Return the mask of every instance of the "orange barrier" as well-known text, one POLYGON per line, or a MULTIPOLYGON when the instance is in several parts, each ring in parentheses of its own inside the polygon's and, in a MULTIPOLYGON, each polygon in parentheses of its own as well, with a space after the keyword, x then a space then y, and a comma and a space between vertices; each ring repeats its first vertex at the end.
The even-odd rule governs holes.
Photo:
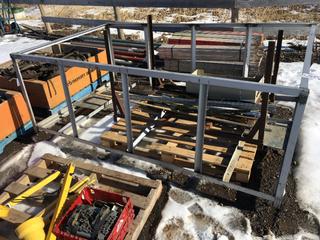
MULTIPOLYGON (((60 104, 65 101, 63 87, 60 76, 58 75, 46 81, 39 80, 29 79, 24 80, 28 93, 32 107, 49 109, 53 109, 60 104)), ((69 87, 70 95, 72 96, 81 90, 88 86, 94 82, 99 78, 107 73, 107 71, 103 71, 76 67, 71 67, 65 71, 67 80, 69 87)), ((3 88, 13 90, 18 90, 16 79, 9 79, 4 76, 0 76, 0 88, 3 88)), ((105 50, 102 50, 96 55, 88 58, 88 62, 92 62, 107 63, 106 52, 105 50)))
POLYGON ((8 90, 0 89, 0 96, 4 100, 0 104, 0 141, 7 137, 21 127, 22 127, 31 120, 26 103, 21 93, 19 92, 8 90), (5 96, 5 99, 2 97, 1 96, 5 96))

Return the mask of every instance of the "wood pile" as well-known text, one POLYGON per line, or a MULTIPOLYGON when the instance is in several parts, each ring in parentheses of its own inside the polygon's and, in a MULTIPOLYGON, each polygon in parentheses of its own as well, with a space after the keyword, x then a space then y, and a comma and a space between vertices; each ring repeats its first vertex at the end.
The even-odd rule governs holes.
MULTIPOLYGON (((196 50, 197 68, 203 69, 207 73, 222 75, 229 75, 242 76, 242 67, 245 56, 245 32, 234 32, 226 31, 222 32, 212 31, 197 31, 197 46, 196 50)), ((191 40, 190 31, 186 31, 176 33, 169 39, 167 44, 161 45, 158 50, 160 58, 164 60, 164 66, 165 70, 183 72, 190 72, 191 66, 191 40)), ((262 45, 263 39, 263 35, 258 33, 254 33, 252 39, 250 62, 250 71, 252 76, 258 69, 258 65, 263 53, 263 49, 262 45)))

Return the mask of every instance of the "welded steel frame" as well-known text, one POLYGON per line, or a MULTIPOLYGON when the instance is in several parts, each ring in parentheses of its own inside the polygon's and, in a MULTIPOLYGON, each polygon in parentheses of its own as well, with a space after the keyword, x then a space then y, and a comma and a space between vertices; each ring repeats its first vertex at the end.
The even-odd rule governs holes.
MULTIPOLYGON (((295 24, 298 27, 308 27, 310 30, 300 87, 272 85, 274 84, 258 83, 219 77, 199 76, 189 74, 156 70, 145 69, 123 66, 119 66, 112 64, 105 64, 58 58, 36 55, 30 55, 30 53, 94 32, 105 28, 105 24, 50 42, 16 53, 10 54, 17 73, 17 77, 31 115, 32 119, 34 118, 30 103, 17 60, 23 60, 37 62, 43 62, 58 65, 61 70, 64 67, 78 67, 103 70, 121 74, 122 83, 125 108, 125 118, 127 125, 128 147, 127 151, 116 150, 85 140, 79 138, 75 133, 71 136, 48 129, 37 126, 37 122, 33 122, 35 128, 56 135, 101 148, 111 152, 138 158, 143 161, 154 163, 173 170, 181 171, 190 176, 194 176, 224 187, 230 188, 239 191, 273 202, 276 207, 280 207, 289 173, 291 169, 292 158, 298 137, 302 119, 309 92, 308 83, 312 54, 313 44, 315 37, 316 25, 308 24, 295 24), (275 195, 271 195, 234 184, 225 182, 215 178, 203 175, 199 171, 199 167, 202 163, 203 143, 201 133, 204 133, 205 111, 207 107, 207 91, 210 86, 213 86, 273 93, 277 96, 281 96, 282 100, 295 101, 296 104, 293 117, 281 171, 277 188, 275 195), (134 149, 132 141, 132 137, 131 123, 130 104, 128 88, 128 75, 132 75, 144 77, 169 79, 200 84, 198 113, 197 136, 199 133, 200 139, 196 143, 196 150, 195 171, 188 170, 177 166, 173 164, 137 155, 130 153, 134 149)), ((195 27, 198 29, 223 28, 229 25, 240 28, 255 27, 264 27, 281 28, 292 27, 294 24, 270 24, 265 24, 181 24, 184 29, 187 25, 190 30, 195 27)), ((125 23, 108 23, 107 27, 123 28, 127 28, 125 23)), ((69 107, 68 110, 71 121, 75 123, 73 109, 69 107)), ((145 25, 134 23, 136 27, 144 29, 145 25)), ((71 102, 70 96, 66 93, 65 97, 71 102)), ((66 86, 66 81, 61 82, 66 86)), ((174 24, 178 28, 182 26, 174 24)), ((132 27, 132 23, 127 25, 132 27)), ((193 45, 197 42, 192 41, 193 45)), ((196 49, 194 45, 192 49, 196 49)), ((195 59, 194 55, 191 59, 195 59)))

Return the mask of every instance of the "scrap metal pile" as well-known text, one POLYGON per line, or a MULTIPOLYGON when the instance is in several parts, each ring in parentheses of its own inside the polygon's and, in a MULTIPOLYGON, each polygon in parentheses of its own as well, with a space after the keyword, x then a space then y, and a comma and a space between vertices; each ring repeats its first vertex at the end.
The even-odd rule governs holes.
MULTIPOLYGON (((59 74, 58 71, 58 66, 56 65, 45 63, 37 62, 37 63, 25 61, 20 61, 19 64, 22 75, 24 79, 32 79, 45 81, 59 74)), ((44 54, 47 56, 61 58, 71 59, 76 60, 87 61, 88 58, 91 57, 91 52, 73 51, 67 54, 44 54)), ((0 75, 5 76, 9 76, 13 78, 17 76, 14 69, 12 65, 9 67, 4 69, 0 69, 0 75)))

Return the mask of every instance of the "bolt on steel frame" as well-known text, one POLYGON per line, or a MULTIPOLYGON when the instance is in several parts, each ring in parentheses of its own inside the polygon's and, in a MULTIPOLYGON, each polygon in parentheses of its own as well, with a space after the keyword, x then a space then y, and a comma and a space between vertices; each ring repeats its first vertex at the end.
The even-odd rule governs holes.
MULTIPOLYGON (((172 170, 176 170, 182 172, 186 175, 196 177, 215 184, 239 191, 273 202, 274 206, 280 207, 285 191, 286 182, 290 171, 294 150, 296 145, 305 108, 309 92, 308 87, 308 82, 312 56, 313 44, 315 37, 316 25, 312 24, 267 23, 253 24, 154 24, 152 31, 172 32, 186 29, 191 30, 192 71, 196 68, 196 30, 212 30, 230 28, 245 29, 247 34, 246 39, 246 57, 244 61, 243 71, 245 76, 247 76, 250 53, 252 34, 254 28, 274 28, 278 29, 291 28, 310 28, 300 87, 272 85, 271 84, 251 82, 235 79, 230 79, 219 77, 198 76, 189 74, 131 67, 115 65, 113 59, 110 64, 105 64, 36 55, 30 53, 58 44, 107 28, 116 28, 144 30, 146 39, 150 38, 145 23, 106 22, 107 24, 99 25, 78 33, 58 39, 54 41, 16 53, 11 54, 12 59, 19 83, 30 113, 35 131, 40 130, 103 149, 107 151, 128 156, 138 158, 140 160, 156 164, 172 170), (291 127, 289 131, 289 135, 285 149, 285 153, 276 191, 274 195, 268 194, 231 183, 221 181, 219 179, 201 174, 202 164, 204 126, 207 106, 208 90, 209 86, 214 86, 238 89, 250 90, 270 93, 280 97, 284 100, 296 102, 291 127), (135 155, 132 134, 130 104, 130 100, 128 86, 128 75, 133 75, 148 78, 160 78, 195 83, 200 85, 199 92, 196 147, 194 171, 182 168, 170 163, 161 161, 146 157, 135 155), (117 73, 121 74, 122 87, 125 109, 125 115, 127 138, 127 151, 113 149, 79 138, 72 103, 68 89, 64 68, 67 67, 75 67, 90 68, 109 71, 109 73, 117 73), (33 113, 28 95, 20 69, 17 60, 21 60, 37 62, 43 62, 58 65, 63 85, 73 132, 73 136, 68 135, 38 126, 33 113)), ((149 62, 152 49, 148 45, 147 49, 149 62)), ((88 24, 98 24, 96 20, 88 20, 88 24)), ((112 39, 108 38, 109 46, 112 46, 112 39)), ((97 20, 100 24, 101 20, 97 20)))

